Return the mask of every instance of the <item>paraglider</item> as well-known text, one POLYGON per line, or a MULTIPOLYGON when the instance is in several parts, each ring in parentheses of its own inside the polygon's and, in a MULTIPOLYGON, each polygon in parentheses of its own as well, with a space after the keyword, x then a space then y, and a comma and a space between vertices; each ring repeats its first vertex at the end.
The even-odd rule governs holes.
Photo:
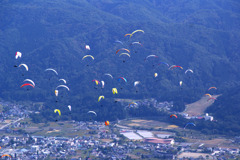
POLYGON ((94 57, 91 55, 86 55, 81 59, 83 60, 87 57, 93 58, 91 59, 94 60, 94 57))
POLYGON ((69 110, 71 111, 71 105, 68 105, 69 110))
POLYGON ((113 76, 111 74, 107 73, 104 75, 110 76, 113 80, 113 76))
POLYGON ((100 82, 99 81, 94 79, 94 80, 91 81, 94 82, 95 82, 97 86, 100 82))
POLYGON ((135 87, 141 82, 139 81, 135 81, 134 83, 134 87, 135 87))
POLYGON ((28 66, 27 65, 22 63, 22 64, 19 65, 19 67, 24 66, 25 68, 27 72, 28 70, 28 66))
POLYGON ((59 79, 59 81, 62 81, 66 84, 67 83, 65 79, 59 79))
POLYGON ((137 103, 135 102, 131 102, 130 104, 129 102, 129 107, 131 107, 131 105, 137 105, 137 103))
POLYGON ((216 98, 212 97, 207 100, 208 101, 212 99, 213 100, 218 100, 216 98))
POLYGON ((132 37, 134 33, 139 32, 145 33, 144 32, 143 30, 136 30, 132 32, 130 36, 130 39, 132 37))
POLYGON ((218 89, 215 87, 210 87, 208 90, 208 91, 212 89, 218 89))
POLYGON ((106 98, 103 96, 99 96, 98 101, 99 103, 100 100, 106 98))
POLYGON ((28 82, 32 83, 32 84, 35 88, 35 83, 30 79, 25 79, 23 82, 29 81, 28 82))
POLYGON ((15 53, 15 59, 21 58, 22 57, 22 53, 18 51, 15 53))
POLYGON ((85 49, 88 50, 90 50, 90 46, 89 45, 85 45, 85 49))
POLYGON ((180 81, 179 84, 181 87, 183 82, 181 81, 180 81))
POLYGON ((205 94, 205 95, 211 97, 209 98, 213 97, 209 94, 205 94))
POLYGON ((97 116, 96 112, 92 111, 88 111, 88 113, 91 113, 95 115, 96 116, 97 116))
POLYGON ((58 75, 57 71, 55 69, 49 68, 44 71, 52 71, 57 75, 58 75))
MULTIPOLYGON (((118 56, 121 57, 123 55, 125 55, 129 57, 130 59, 130 54, 126 53, 122 53, 118 56)), ((127 61, 126 60, 126 58, 124 58, 123 62, 127 61)))
POLYGON ((59 109, 55 109, 54 112, 54 113, 58 112, 59 116, 61 116, 61 111, 59 109))
POLYGON ((109 126, 109 121, 105 121, 105 125, 108 126, 109 126))
POLYGON ((123 42, 122 42, 118 40, 116 40, 115 43, 119 43, 123 45, 123 42))
POLYGON ((118 56, 120 57, 122 55, 128 55, 126 56, 130 57, 130 54, 126 53, 122 53, 118 56))
POLYGON ((59 87, 65 88, 69 91, 71 90, 65 85, 60 85, 56 87, 56 89, 61 88, 59 87))
POLYGON ((183 69, 181 66, 176 65, 172 65, 169 69, 173 69, 177 67, 183 69))
POLYGON ((1 158, 6 157, 6 156, 10 158, 12 158, 11 155, 7 154, 5 154, 1 156, 1 158))
POLYGON ((172 118, 174 116, 176 119, 177 117, 177 115, 173 114, 169 116, 171 117, 169 118, 172 118))
POLYGON ((131 45, 137 44, 143 46, 140 42, 132 42, 131 45))
POLYGON ((131 52, 129 50, 125 48, 120 48, 122 49, 118 49, 116 52, 116 55, 119 51, 123 50, 127 51, 129 53, 131 52))
POLYGON ((169 64, 165 62, 161 62, 157 65, 163 64, 167 65, 169 68, 169 64))
POLYGON ((58 90, 55 90, 55 95, 58 96, 58 90))
POLYGON ((185 123, 184 129, 189 125, 197 126, 193 123, 187 123, 186 125, 185 123))
POLYGON ((125 82, 127 82, 126 78, 122 77, 119 77, 118 81, 119 79, 119 82, 122 78, 125 82))
POLYGON ((187 73, 188 72, 194 73, 193 72, 193 70, 189 69, 188 68, 185 72, 186 75, 187 73))
POLYGON ((28 83, 24 84, 21 86, 21 88, 25 86, 30 86, 34 88, 34 86, 32 84, 28 83))
POLYGON ((124 37, 129 36, 131 37, 131 34, 127 33, 129 34, 125 34, 124 37))
POLYGON ((114 94, 118 94, 118 92, 116 88, 112 88, 112 93, 114 94))
POLYGON ((145 59, 145 62, 148 58, 152 57, 157 58, 159 57, 156 55, 148 55, 145 59))
POLYGON ((101 80, 102 88, 104 88, 105 83, 106 82, 102 81, 101 80))

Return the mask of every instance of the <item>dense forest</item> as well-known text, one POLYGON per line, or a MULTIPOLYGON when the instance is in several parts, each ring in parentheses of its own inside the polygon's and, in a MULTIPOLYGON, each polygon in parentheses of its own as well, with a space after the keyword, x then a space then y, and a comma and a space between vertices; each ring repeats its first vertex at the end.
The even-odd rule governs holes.
MULTIPOLYGON (((214 86, 218 88, 213 94, 222 94, 214 104, 206 111, 213 115, 217 121, 213 123, 200 123, 196 129, 205 129, 205 133, 210 133, 213 125, 218 133, 239 133, 240 123, 238 116, 239 110, 239 81, 240 75, 238 71, 240 58, 239 53, 240 46, 239 42, 240 36, 240 3, 236 0, 218 0, 214 1, 202 0, 175 0, 171 1, 163 0, 159 1, 149 0, 138 1, 116 0, 101 1, 97 0, 52 0, 15 1, 3 0, 0 3, 0 51, 1 55, 0 80, 0 98, 15 102, 29 101, 34 102, 44 102, 44 106, 38 115, 32 115, 34 122, 47 121, 57 119, 53 111, 56 107, 62 111, 61 120, 115 120, 129 117, 144 117, 159 116, 165 113, 156 112, 152 107, 143 108, 133 111, 127 111, 113 98, 141 99, 154 98, 160 101, 174 101, 174 110, 179 111, 184 110, 184 105, 198 100, 206 93, 209 87, 214 86), (70 91, 59 89, 59 97, 54 96, 54 89, 62 83, 59 78, 65 78, 70 91), (131 58, 121 57, 115 52, 121 48, 126 48, 130 50, 131 58), (32 79, 36 84, 35 88, 20 88, 26 78, 32 79), (179 69, 169 70, 167 66, 159 63, 164 61, 170 65, 182 65, 183 70, 179 69), (130 38, 124 35, 137 29, 142 29, 145 33, 138 33, 130 38), (91 81, 94 79, 106 81, 104 88, 91 81), (90 117, 87 113, 90 109, 98 113, 98 117, 90 117), (53 68, 58 72, 58 76, 50 72, 45 72, 46 68, 53 68), (25 62, 29 68, 29 72, 22 67, 13 67, 25 62), (158 59, 144 60, 150 54, 158 55, 158 59), (87 59, 82 60, 83 55, 94 55, 94 60, 87 59), (22 52, 22 58, 16 59, 14 57, 16 51, 22 52), (195 73, 185 75, 184 71, 190 67, 195 73), (112 95, 112 88, 118 88, 119 94, 112 95), (118 80, 119 76, 127 78, 127 83, 118 80), (100 102, 96 101, 101 94, 106 98, 100 102), (136 80, 141 82, 137 88, 132 85, 136 80), (131 42, 141 42, 142 46, 138 45, 131 45, 131 42), (104 74, 109 73, 113 75, 113 80, 104 74), (86 50, 84 45, 90 45, 91 50, 86 50), (67 107, 70 103, 72 107, 71 113, 67 107), (183 81, 183 85, 179 88, 179 81, 183 81), (117 40, 122 41, 123 45, 115 42, 117 40), (158 73, 158 77, 154 77, 154 73, 158 73)), ((185 123, 183 119, 181 123, 185 123)))

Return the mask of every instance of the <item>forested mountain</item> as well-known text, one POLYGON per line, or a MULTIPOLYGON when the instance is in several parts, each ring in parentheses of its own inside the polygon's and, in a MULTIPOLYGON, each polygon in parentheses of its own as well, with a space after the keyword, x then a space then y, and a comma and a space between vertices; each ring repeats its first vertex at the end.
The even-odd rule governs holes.
MULTIPOLYGON (((66 111, 65 119, 73 118, 78 120, 87 119, 86 112, 91 109, 102 111, 98 119, 104 120, 106 116, 113 120, 126 117, 126 113, 119 104, 114 102, 113 98, 127 98, 131 99, 154 98, 160 101, 171 100, 177 103, 189 103, 200 98, 210 86, 215 86, 219 89, 214 94, 223 94, 213 107, 220 107, 223 115, 227 115, 231 118, 238 116, 233 112, 227 112, 226 106, 238 105, 237 97, 230 94, 232 88, 238 87, 240 60, 239 52, 240 46, 239 42, 240 36, 240 2, 236 0, 218 0, 214 1, 202 0, 174 0, 170 1, 164 0, 145 0, 141 1, 133 0, 36 0, 29 1, 24 0, 1 0, 0 5, 0 51, 1 55, 0 82, 0 97, 6 100, 21 101, 45 102, 44 114, 51 112, 54 118, 53 108, 63 109, 63 118, 66 111), (55 97, 54 92, 57 85, 61 84, 60 78, 66 79, 70 92, 64 90, 60 91, 59 97, 55 97), (22 81, 27 78, 33 79, 36 84, 34 89, 20 88, 22 81), (120 57, 115 51, 120 48, 129 48, 131 57, 127 58, 120 57), (169 70, 166 65, 158 65, 160 61, 173 65, 180 65, 184 69, 169 70), (130 38, 124 35, 137 29, 144 29, 144 34, 138 33, 130 38), (106 82, 104 90, 94 84, 93 79, 102 80, 106 82), (152 54, 159 56, 158 60, 145 61, 145 57, 152 54), (51 67, 58 71, 58 77, 44 70, 51 67), (28 73, 21 67, 13 67, 25 62, 29 67, 28 73), (83 56, 89 54, 95 57, 94 61, 88 60, 81 60, 83 56), (13 57, 16 51, 22 52, 23 56, 17 60, 13 57), (141 81, 137 92, 132 83, 137 80, 141 81), (119 89, 119 95, 113 95, 111 90, 114 86, 119 89), (190 67, 195 73, 184 75, 184 71, 190 67), (72 104, 73 114, 67 112, 67 104, 72 104), (96 99, 101 95, 105 95, 105 99, 99 104, 96 99), (125 83, 117 81, 122 75, 129 81, 125 83), (114 76, 113 81, 103 74, 110 73, 114 76), (130 44, 135 41, 141 42, 143 46, 130 44), (91 51, 85 49, 86 44, 90 45, 91 51), (115 43, 116 40, 121 40, 125 44, 115 43), (159 75, 156 79, 153 75, 156 71, 159 75), (179 87, 179 80, 183 81, 183 86, 179 87)), ((209 110, 214 114, 219 113, 210 106, 209 110)), ((222 116, 215 115, 221 120, 222 116)))

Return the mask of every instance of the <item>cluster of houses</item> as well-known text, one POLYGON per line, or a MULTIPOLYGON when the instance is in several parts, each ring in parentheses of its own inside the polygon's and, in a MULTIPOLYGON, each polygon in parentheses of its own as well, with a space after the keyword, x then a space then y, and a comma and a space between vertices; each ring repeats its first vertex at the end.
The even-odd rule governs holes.
POLYGON ((121 103, 121 105, 125 107, 126 108, 137 108, 143 106, 148 106, 148 107, 152 106, 156 108, 161 111, 170 111, 173 106, 173 102, 172 101, 170 102, 165 101, 163 102, 159 102, 155 99, 154 98, 150 98, 150 99, 137 100, 127 99, 115 99, 115 101, 117 101, 121 103))
POLYGON ((6 108, 4 112, 1 112, 0 110, 0 122, 4 122, 5 119, 11 119, 9 118, 17 119, 17 117, 27 117, 29 113, 26 109, 26 106, 22 105, 18 105, 8 102, 0 101, 0 106, 4 106, 6 108))
POLYGON ((169 158, 173 158, 174 154, 174 146, 165 144, 164 145, 158 144, 145 143, 145 142, 140 143, 136 143, 132 141, 126 141, 121 144, 117 142, 106 142, 95 140, 90 137, 77 137, 73 138, 59 137, 54 137, 32 136, 26 135, 21 137, 14 137, 2 136, 0 140, 0 145, 3 147, 0 151, 0 155, 6 154, 10 155, 14 159, 46 159, 49 157, 53 158, 72 159, 75 157, 76 159, 80 159, 84 157, 84 155, 77 153, 78 150, 83 151, 88 151, 86 157, 92 157, 100 159, 126 159, 128 156, 128 154, 132 154, 135 150, 140 149, 147 152, 137 152, 136 156, 149 158, 154 157, 160 157, 164 156, 169 158))
POLYGON ((0 155, 6 154, 10 155, 14 159, 18 160, 25 159, 47 159, 50 157, 54 159, 109 159, 113 160, 120 159, 126 159, 134 155, 134 157, 150 159, 158 158, 159 159, 184 159, 188 158, 193 159, 226 159, 230 158, 234 159, 239 158, 239 148, 205 147, 203 143, 197 147, 191 147, 195 144, 191 143, 179 142, 174 143, 173 139, 169 138, 164 139, 154 138, 144 138, 144 140, 138 141, 127 139, 121 143, 118 137, 113 138, 113 141, 108 142, 101 138, 112 137, 112 133, 105 133, 109 135, 101 134, 99 139, 94 138, 94 136, 77 136, 73 138, 61 137, 51 137, 35 136, 31 136, 27 134, 15 136, 4 136, 4 135, 0 137, 0 155))
MULTIPOLYGON (((176 135, 172 132, 163 132, 156 134, 146 130, 134 130, 128 127, 120 127, 119 125, 115 125, 107 129, 102 122, 97 122, 71 121, 76 131, 82 130, 86 131, 90 134, 84 135, 77 135, 69 137, 34 136, 26 133, 14 132, 14 128, 25 128, 27 124, 18 123, 18 120, 29 116, 24 106, 16 106, 9 103, 4 103, 5 106, 10 105, 9 109, 5 112, 0 114, 0 119, 2 122, 7 119, 13 119, 9 126, 7 126, 3 129, 0 129, 0 155, 10 155, 12 159, 19 160, 23 159, 27 160, 38 159, 73 159, 71 160, 80 159, 113 159, 111 160, 133 158, 138 159, 142 158, 149 159, 184 159, 188 158, 193 159, 227 159, 229 158, 236 159, 240 157, 239 148, 234 148, 208 147, 203 144, 199 145, 196 149, 196 143, 190 143, 175 141, 176 135)), ((165 108, 171 108, 174 104, 166 102, 158 103, 155 99, 151 99, 136 102, 139 105, 153 105, 154 107, 165 108)), ((240 144, 240 138, 236 137, 233 141, 233 143, 240 144)), ((207 115, 202 117, 206 120, 211 120, 211 116, 207 115)), ((53 128, 49 133, 55 131, 53 128)))
POLYGON ((189 119, 203 119, 207 121, 214 121, 214 117, 213 116, 209 116, 209 114, 207 113, 204 115, 189 116, 187 113, 181 112, 183 113, 177 113, 183 116, 184 118, 189 119))

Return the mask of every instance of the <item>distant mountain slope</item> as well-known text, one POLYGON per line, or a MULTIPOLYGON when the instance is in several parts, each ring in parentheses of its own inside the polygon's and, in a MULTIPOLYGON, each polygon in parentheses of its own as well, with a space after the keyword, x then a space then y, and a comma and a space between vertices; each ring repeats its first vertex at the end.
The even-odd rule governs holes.
MULTIPOLYGON (((96 105, 95 102, 100 94, 104 94, 106 98, 133 98, 138 99, 151 97, 160 100, 172 100, 184 103, 190 103, 198 99, 207 92, 207 87, 214 86, 219 88, 216 94, 222 93, 231 84, 238 81, 240 77, 238 69, 240 66, 239 45, 240 33, 239 29, 240 21, 240 2, 231 0, 202 1, 188 0, 159 1, 153 0, 138 1, 116 0, 101 1, 97 0, 31 0, 14 1, 2 0, 0 4, 0 51, 1 55, 0 80, 0 96, 5 99, 20 101, 30 100, 35 101, 45 101, 48 106, 56 107, 54 89, 59 83, 58 78, 66 78, 71 91, 68 93, 64 92, 63 97, 59 101, 63 106, 70 103, 77 108, 76 114, 80 114, 81 110, 88 109, 89 105, 96 105), (159 61, 182 66, 184 70, 169 70, 165 65, 158 65, 158 61, 144 61, 145 57, 151 54, 159 55, 159 61), (125 62, 115 54, 116 50, 123 47, 130 49, 132 57, 125 62), (20 86, 26 77, 35 80, 36 86, 34 90, 21 89, 20 86), (91 79, 105 80, 106 84, 104 89, 95 89, 91 79), (87 54, 92 54, 96 59, 87 66, 88 62, 82 61, 82 57, 87 54), (145 30, 144 34, 136 34, 130 39, 124 35, 137 29, 145 30), (43 71, 48 67, 55 68, 59 73, 59 77, 54 76, 43 71), (21 68, 12 67, 21 63, 29 64, 29 72, 25 71, 21 68), (14 55, 16 51, 20 51, 24 54, 21 59, 15 60, 14 55), (141 80, 137 93, 132 84, 136 80, 141 80), (123 85, 117 79, 123 75, 129 82, 123 85), (113 87, 121 88, 118 95, 112 95, 111 91, 113 87), (115 77, 112 81, 105 77, 103 73, 110 73, 115 77), (184 71, 189 68, 194 69, 194 74, 185 75, 184 71), (129 45, 135 41, 140 41, 144 47, 129 45), (83 49, 86 44, 90 45, 91 51, 83 49), (183 80, 183 86, 179 87, 179 80, 183 80), (121 40, 124 44, 115 43, 116 40, 121 40), (153 75, 156 71, 159 75, 156 79, 153 75)), ((105 103, 106 108, 113 107, 115 103, 105 103)), ((116 119, 116 115, 111 115, 116 119)))

